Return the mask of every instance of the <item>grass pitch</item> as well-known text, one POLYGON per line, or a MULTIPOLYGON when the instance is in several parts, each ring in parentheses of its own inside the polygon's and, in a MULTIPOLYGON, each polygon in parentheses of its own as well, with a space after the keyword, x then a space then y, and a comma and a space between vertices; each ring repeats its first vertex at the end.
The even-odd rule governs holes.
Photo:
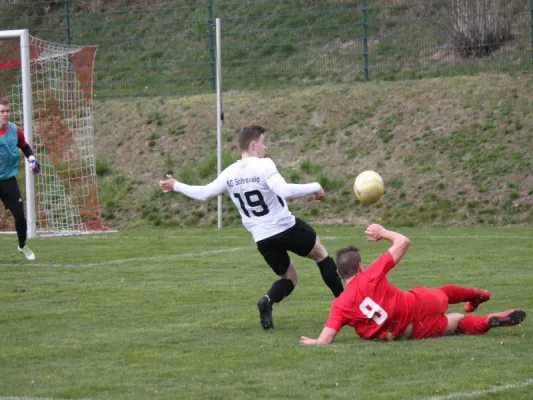
MULTIPOLYGON (((530 399, 533 388, 533 365, 531 353, 531 314, 520 327, 494 329, 484 336, 450 337, 420 341, 364 342, 349 327, 344 327, 333 346, 305 347, 298 344, 300 335, 317 336, 327 316, 331 296, 313 261, 293 256, 301 280, 292 295, 274 308, 275 331, 264 332, 259 324, 256 301, 269 287, 275 277, 262 259, 244 228, 216 229, 187 229, 131 230, 91 236, 31 240, 29 244, 38 258, 30 264, 17 252, 15 236, 0 236, 2 259, 0 263, 0 398, 51 399, 356 399, 530 399)), ((411 249, 389 276, 392 282, 405 290, 415 285, 436 286, 448 283, 491 289, 492 300, 479 307, 479 314, 517 308, 532 311, 533 229, 517 228, 397 229, 412 239, 411 249)), ((330 252, 350 244, 361 246, 364 264, 371 261, 387 248, 387 242, 366 243, 362 228, 322 227, 316 229, 330 252)), ((458 304, 449 310, 460 311, 458 304)))

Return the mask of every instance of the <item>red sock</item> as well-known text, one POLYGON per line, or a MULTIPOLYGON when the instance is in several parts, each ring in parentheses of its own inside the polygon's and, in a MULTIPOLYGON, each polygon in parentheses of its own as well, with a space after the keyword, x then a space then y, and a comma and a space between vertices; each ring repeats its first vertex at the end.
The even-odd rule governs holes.
POLYGON ((452 285, 445 285, 438 288, 444 292, 448 297, 448 303, 453 304, 465 302, 477 299, 478 295, 478 289, 458 286, 452 285))
POLYGON ((488 320, 487 316, 466 315, 459 321, 457 329, 459 333, 470 335, 480 335, 486 333, 490 328, 488 324, 488 320))

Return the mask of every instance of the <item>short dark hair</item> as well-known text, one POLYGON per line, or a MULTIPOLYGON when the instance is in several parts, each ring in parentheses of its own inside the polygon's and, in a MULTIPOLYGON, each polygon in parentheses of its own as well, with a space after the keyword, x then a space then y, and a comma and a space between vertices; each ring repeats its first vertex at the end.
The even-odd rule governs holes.
POLYGON ((0 105, 7 106, 11 105, 10 104, 9 100, 6 98, 0 98, 0 105))
POLYGON ((265 128, 259 125, 253 125, 242 128, 239 133, 239 147, 242 151, 246 151, 249 147, 251 142, 258 140, 261 135, 265 132, 265 128))
POLYGON ((356 275, 358 267, 361 262, 361 257, 359 253, 359 249, 353 246, 349 246, 336 251, 336 262, 339 275, 345 280, 352 277, 356 275))

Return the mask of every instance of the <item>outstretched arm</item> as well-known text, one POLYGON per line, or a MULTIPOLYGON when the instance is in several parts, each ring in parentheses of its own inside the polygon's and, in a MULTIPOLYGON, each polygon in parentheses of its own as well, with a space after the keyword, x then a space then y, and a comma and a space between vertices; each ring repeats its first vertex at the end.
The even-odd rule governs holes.
POLYGON ((285 199, 292 199, 297 198, 304 197, 313 193, 315 200, 321 200, 325 194, 323 189, 320 184, 316 182, 307 184, 289 184, 283 181, 283 183, 279 183, 272 187, 272 190, 279 196, 285 199))
POLYGON ((308 337, 302 336, 300 339, 300 343, 306 345, 323 345, 330 344, 335 338, 338 332, 337 330, 328 327, 324 327, 320 335, 317 339, 313 339, 308 337))
POLYGON ((205 186, 195 186, 189 185, 179 182, 170 175, 166 175, 167 179, 159 182, 160 188, 166 193, 173 191, 181 193, 191 198, 198 200, 207 200, 221 194, 226 190, 226 186, 218 178, 205 186))
POLYGON ((291 199, 304 197, 313 193, 315 200, 321 200, 325 194, 323 189, 320 184, 316 182, 305 184, 293 184, 287 183, 283 177, 276 171, 276 173, 270 176, 267 183, 274 193, 284 199, 291 199))
POLYGON ((263 169, 267 185, 275 194, 284 199, 291 199, 304 197, 308 195, 314 194, 314 200, 321 200, 325 195, 324 191, 320 184, 316 182, 305 184, 295 184, 287 183, 278 171, 276 166, 272 160, 266 157, 263 161, 263 169))
POLYGON ((18 141, 17 145, 21 150, 31 165, 32 170, 34 175, 38 174, 40 171, 40 163, 36 159, 34 155, 33 151, 29 144, 26 141, 22 129, 19 127, 17 127, 17 135, 18 141))
POLYGON ((392 245, 388 250, 391 254, 395 263, 396 265, 407 251, 410 245, 410 240, 405 236, 397 232, 391 231, 386 229, 382 226, 378 224, 370 224, 365 231, 369 241, 378 241, 382 239, 382 238, 388 240, 392 245))

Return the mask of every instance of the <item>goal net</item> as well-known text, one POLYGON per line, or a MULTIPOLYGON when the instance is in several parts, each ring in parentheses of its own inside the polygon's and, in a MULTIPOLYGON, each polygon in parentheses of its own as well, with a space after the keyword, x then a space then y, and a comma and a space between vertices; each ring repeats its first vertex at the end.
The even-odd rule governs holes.
MULTIPOLYGON (((73 46, 48 42, 28 35, 25 31, 0 31, 0 97, 9 99, 11 107, 11 121, 22 128, 41 166, 41 173, 33 177, 21 152, 21 170, 17 176, 20 188, 26 201, 26 208, 28 219, 28 236, 47 235, 66 235, 105 229, 101 217, 98 196, 92 115, 92 86, 94 58, 97 46, 73 46), (10 37, 10 32, 25 32, 28 44, 20 37, 10 37), (29 46, 29 52, 24 49, 29 46)), ((7 210, 0 209, 0 231, 14 230, 14 222, 7 210)))

